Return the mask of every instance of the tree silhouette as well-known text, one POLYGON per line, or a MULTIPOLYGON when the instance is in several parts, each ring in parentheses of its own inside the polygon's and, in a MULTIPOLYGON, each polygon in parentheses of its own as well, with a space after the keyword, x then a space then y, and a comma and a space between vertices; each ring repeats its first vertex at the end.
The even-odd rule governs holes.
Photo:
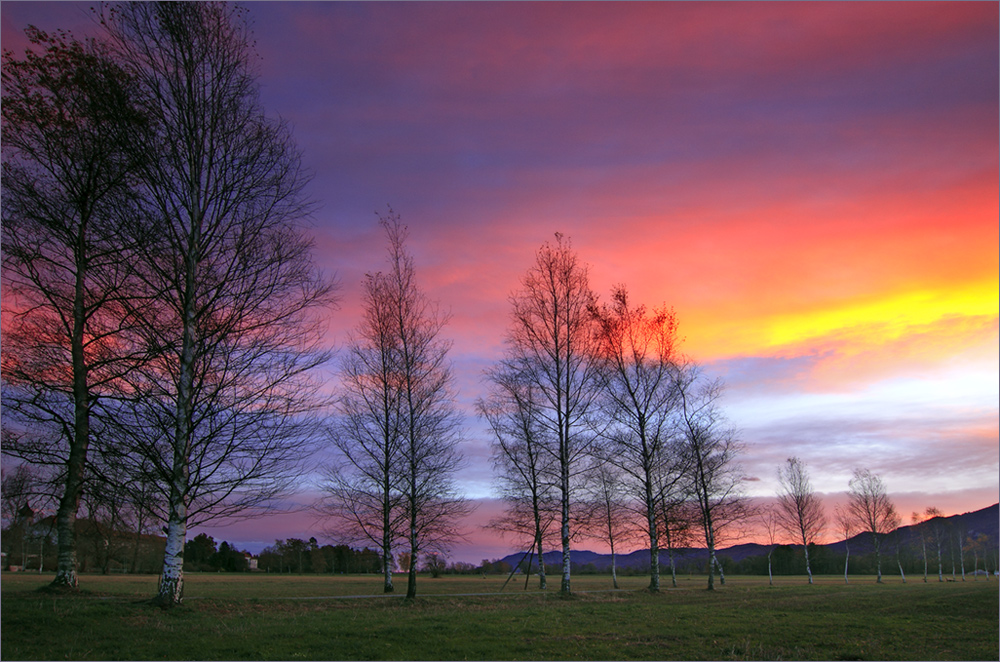
POLYGON ((708 590, 714 590, 714 570, 721 567, 715 555, 716 549, 725 528, 747 521, 750 510, 742 490, 743 474, 737 460, 743 448, 733 429, 728 426, 719 408, 722 386, 720 381, 707 381, 696 364, 687 364, 677 372, 677 386, 680 399, 679 433, 685 458, 687 488, 697 507, 697 515, 704 541, 709 553, 708 590))
POLYGON ((459 537, 456 522, 470 511, 468 502, 456 492, 452 479, 463 463, 456 445, 460 439, 451 388, 452 374, 446 357, 451 344, 438 337, 447 318, 417 285, 413 258, 406 249, 407 229, 392 210, 379 220, 388 241, 388 270, 365 276, 365 317, 351 346, 344 372, 345 393, 340 402, 335 444, 341 455, 338 467, 330 474, 328 511, 337 516, 351 534, 361 534, 383 547, 385 591, 391 591, 390 549, 393 539, 403 539, 409 555, 407 598, 416 597, 416 575, 421 552, 443 552, 459 537))
POLYGON ((658 501, 680 483, 683 473, 671 442, 674 418, 678 401, 675 385, 677 333, 677 322, 673 311, 664 307, 648 312, 644 306, 633 306, 623 285, 612 290, 612 303, 590 309, 596 321, 598 342, 596 375, 601 389, 597 402, 605 424, 601 427, 602 455, 621 469, 623 478, 638 505, 639 514, 645 519, 650 548, 651 577, 649 587, 651 591, 659 590, 659 550, 658 501))
POLYGON ((859 468, 854 470, 853 475, 849 483, 847 510, 858 530, 869 533, 876 557, 877 582, 882 583, 881 560, 884 537, 899 527, 899 517, 892 502, 889 498, 885 485, 880 476, 867 469, 859 468))
POLYGON ((562 550, 562 576, 560 590, 562 594, 570 594, 571 552, 571 505, 576 480, 591 444, 585 419, 596 394, 594 374, 595 338, 591 310, 594 304, 594 296, 589 286, 587 268, 580 262, 569 241, 557 233, 555 244, 546 243, 537 251, 535 262, 521 279, 521 286, 511 297, 512 317, 506 338, 505 364, 535 389, 539 399, 538 422, 553 441, 552 448, 558 467, 558 487, 560 494, 560 534, 562 550))
POLYGON ((790 457, 778 470, 779 490, 776 513, 779 526, 790 536, 799 540, 803 546, 808 582, 813 584, 813 579, 809 555, 809 546, 821 532, 825 525, 825 517, 821 502, 813 490, 804 464, 798 457, 790 457))
POLYGON ((331 288, 311 264, 311 244, 297 223, 308 211, 300 191, 306 180, 286 125, 268 118, 261 109, 252 64, 252 43, 243 10, 222 3, 164 2, 115 5, 103 18, 117 56, 135 76, 139 91, 136 99, 149 123, 130 138, 142 155, 137 191, 142 206, 130 231, 137 240, 136 268, 155 313, 143 316, 137 333, 149 359, 130 373, 113 418, 127 442, 120 460, 147 462, 165 494, 167 542, 157 601, 165 606, 182 600, 183 547, 186 528, 194 522, 268 506, 291 485, 315 428, 310 416, 318 386, 308 372, 325 360, 318 314, 331 304, 331 288))
POLYGON ((122 235, 120 210, 128 207, 129 186, 137 170, 137 155, 128 149, 123 136, 145 121, 133 102, 134 82, 100 41, 78 42, 64 31, 51 35, 30 27, 26 32, 32 46, 19 61, 9 50, 3 53, 2 135, 4 200, 2 217, 3 277, 5 292, 5 315, 3 367, 5 415, 25 427, 42 426, 47 432, 19 436, 3 452, 40 464, 55 465, 64 477, 57 514, 58 560, 53 587, 77 588, 75 525, 92 439, 92 413, 103 390, 128 367, 129 346, 123 333, 135 320, 122 301, 131 294, 129 259, 131 248, 122 235))

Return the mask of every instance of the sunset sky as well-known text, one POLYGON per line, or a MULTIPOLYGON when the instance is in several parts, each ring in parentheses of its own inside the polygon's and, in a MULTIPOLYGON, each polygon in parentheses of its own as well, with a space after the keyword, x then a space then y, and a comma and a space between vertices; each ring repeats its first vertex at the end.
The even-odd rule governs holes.
MULTIPOLYGON (((330 342, 340 345, 359 319, 361 276, 384 265, 385 248, 375 214, 390 204, 410 227, 410 245, 424 290, 451 312, 452 357, 461 406, 468 412, 461 488, 482 505, 468 525, 470 542, 451 557, 475 562, 516 551, 476 528, 494 514, 487 428, 473 416, 471 404, 486 391, 481 372, 501 355, 511 293, 542 243, 561 231, 590 268, 591 285, 604 298, 622 282, 639 302, 676 308, 685 352, 727 383, 724 410, 748 446, 743 461, 751 496, 773 496, 777 466, 792 454, 804 460, 829 507, 843 499, 853 467, 864 466, 882 475, 903 516, 932 505, 951 515, 985 507, 999 500, 998 211, 1000 204, 998 3, 403 3, 249 3, 258 52, 262 100, 269 111, 288 120, 310 171, 318 261, 342 282, 342 307, 330 314, 330 342)), ((26 25, 94 34, 87 3, 2 2, 2 47, 22 52, 26 25)), ((322 536, 323 525, 302 512, 205 531, 255 552, 276 538, 322 536)), ((314 485, 306 479, 298 503, 309 503, 314 485)))

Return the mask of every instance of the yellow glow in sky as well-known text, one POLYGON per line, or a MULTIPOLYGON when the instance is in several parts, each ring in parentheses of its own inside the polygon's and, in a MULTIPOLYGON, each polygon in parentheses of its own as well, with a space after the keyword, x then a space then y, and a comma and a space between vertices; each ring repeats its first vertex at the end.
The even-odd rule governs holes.
POLYGON ((770 319, 763 339, 767 346, 773 347, 794 344, 847 331, 861 331, 873 342, 891 341, 905 335, 908 329, 934 323, 949 317, 997 316, 1000 305, 1000 288, 997 280, 972 284, 960 289, 914 291, 862 303, 850 304, 842 307, 798 314, 784 315, 770 319))

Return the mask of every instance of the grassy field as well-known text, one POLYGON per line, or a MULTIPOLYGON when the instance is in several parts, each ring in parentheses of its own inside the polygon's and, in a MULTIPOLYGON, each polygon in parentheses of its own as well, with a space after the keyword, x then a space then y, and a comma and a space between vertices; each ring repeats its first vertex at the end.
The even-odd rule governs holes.
MULTIPOLYGON (((943 583, 912 581, 904 585, 895 577, 878 586, 872 578, 854 578, 848 587, 838 577, 823 577, 812 587, 799 577, 783 577, 770 589, 765 578, 730 577, 726 586, 707 593, 704 577, 683 577, 678 588, 652 595, 643 591, 647 577, 623 577, 623 591, 611 591, 608 576, 574 576, 574 596, 563 600, 553 588, 543 594, 515 579, 499 594, 504 577, 421 577, 414 603, 395 597, 357 598, 380 593, 379 579, 371 576, 305 576, 188 574, 183 605, 165 612, 144 602, 156 588, 155 576, 82 576, 80 596, 55 596, 37 592, 52 576, 4 573, 2 580, 2 659, 444 659, 651 659, 996 660, 1000 655, 997 581, 943 583)), ((405 577, 399 576, 396 591, 405 592, 405 577)))

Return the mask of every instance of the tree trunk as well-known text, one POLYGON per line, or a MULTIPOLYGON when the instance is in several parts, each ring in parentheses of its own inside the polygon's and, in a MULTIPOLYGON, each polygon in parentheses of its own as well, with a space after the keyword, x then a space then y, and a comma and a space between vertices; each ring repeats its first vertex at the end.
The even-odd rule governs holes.
POLYGON ((542 543, 542 534, 540 528, 536 527, 536 544, 538 556, 538 561, 539 569, 538 573, 539 577, 539 590, 546 590, 547 586, 542 543))
MULTIPOLYGON (((73 589, 78 588, 75 530, 75 523, 82 487, 89 443, 90 425, 89 411, 90 404, 87 368, 84 351, 85 331, 85 281, 87 274, 87 264, 79 264, 76 276, 74 298, 73 325, 71 344, 74 410, 74 426, 67 466, 67 475, 64 494, 60 500, 56 518, 58 547, 56 576, 50 584, 54 587, 73 589)), ((77 238, 78 249, 83 256, 86 243, 86 223, 83 222, 77 238)))
POLYGON ((646 473, 646 497, 647 525, 649 533, 650 547, 650 581, 648 589, 652 592, 657 592, 660 590, 658 532, 656 520, 655 505, 652 492, 651 478, 648 470, 646 473))
POLYGON ((772 563, 771 565, 772 559, 773 548, 769 552, 767 557, 768 561, 768 566, 769 586, 773 586, 772 563))
POLYGON ((873 538, 874 542, 874 549, 876 557, 877 573, 877 583, 882 583, 881 561, 880 546, 881 546, 878 534, 876 533, 872 533, 873 538))
POLYGON ((899 568, 900 574, 902 579, 902 583, 906 584, 906 579, 900 559, 897 556, 897 564, 899 568))
MULTIPOLYGON (((392 543, 392 536, 389 507, 387 503, 383 502, 382 554, 383 556, 383 593, 393 593, 394 591, 392 572, 393 568, 392 543)), ((385 491, 384 495, 388 496, 388 486, 384 486, 385 491)))
POLYGON ((926 547, 926 542, 921 535, 922 550, 923 560, 923 582, 927 584, 928 578, 928 567, 926 547))
POLYGON ((163 566, 160 578, 157 596, 153 599, 153 603, 165 608, 180 604, 183 597, 183 563, 184 543, 186 535, 186 506, 182 503, 171 503, 171 511, 168 522, 166 543, 163 566))
POLYGON ((534 560, 535 547, 534 543, 529 553, 528 558, 528 562, 525 568, 525 579, 524 590, 526 591, 528 588, 530 577, 531 566, 534 560))
POLYGON ((78 488, 77 491, 77 500, 70 497, 70 489, 67 485, 66 492, 61 500, 56 519, 57 531, 57 566, 56 575, 50 586, 76 590, 78 585, 75 531, 75 523, 76 503, 78 503, 78 488))
POLYGON ((709 555, 708 580, 707 590, 714 590, 715 586, 715 575, 714 577, 715 566, 717 565, 715 553, 714 534, 711 519, 707 519, 704 523, 705 537, 709 555))
POLYGON ((808 543, 805 540, 805 536, 803 536, 803 546, 805 559, 806 569, 808 577, 808 584, 812 585, 814 583, 810 563, 808 547, 808 543))
POLYGON ((715 553, 714 548, 710 546, 709 549, 708 577, 707 590, 711 591, 715 589, 715 553))
POLYGON ((387 550, 385 546, 383 546, 383 572, 384 580, 383 593, 390 593, 394 592, 392 573, 392 565, 393 561, 391 553, 391 547, 387 550))
POLYGON ((616 556, 614 548, 613 541, 612 540, 611 547, 611 572, 613 584, 613 589, 619 589, 616 571, 616 556))
POLYGON ((418 551, 417 529, 415 523, 411 523, 410 534, 410 564, 408 573, 408 577, 406 599, 415 599, 416 595, 416 587, 418 555, 418 551))
POLYGON ((846 551, 844 571, 844 575, 845 585, 849 583, 848 576, 849 552, 849 547, 846 547, 846 551))
POLYGON ((565 596, 571 594, 571 560, 569 510, 570 489, 569 484, 569 465, 568 452, 565 448, 567 442, 563 441, 564 448, 562 453, 563 457, 561 472, 561 486, 562 490, 561 517, 562 571, 560 593, 565 596))
POLYGON ((671 580, 673 588, 677 588, 676 571, 676 567, 674 555, 672 546, 669 539, 669 533, 668 535, 668 555, 671 574, 671 580))

